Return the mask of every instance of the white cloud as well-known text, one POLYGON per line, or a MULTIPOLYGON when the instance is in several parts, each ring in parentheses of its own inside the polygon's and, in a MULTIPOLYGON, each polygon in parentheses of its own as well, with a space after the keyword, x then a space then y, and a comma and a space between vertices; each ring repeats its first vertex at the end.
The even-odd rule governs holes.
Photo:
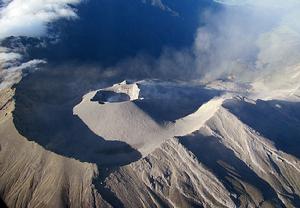
POLYGON ((22 56, 20 54, 13 52, 7 52, 7 49, 2 47, 0 47, 0 65, 4 63, 14 62, 20 59, 21 59, 22 56))
POLYGON ((47 63, 43 60, 34 59, 34 60, 29 61, 16 66, 12 66, 7 68, 0 68, 0 89, 10 87, 14 84, 18 83, 21 79, 24 74, 23 75, 24 70, 28 70, 31 72, 38 69, 38 66, 42 64, 43 64, 47 63))
POLYGON ((251 82, 255 92, 259 92, 265 99, 268 95, 273 98, 299 94, 300 90, 299 80, 300 70, 300 0, 288 0, 284 1, 276 0, 214 0, 225 5, 219 10, 207 10, 201 17, 205 24, 199 27, 195 39, 192 49, 178 51, 170 49, 164 51, 158 59, 152 60, 146 57, 137 57, 122 64, 120 68, 132 69, 133 74, 143 71, 157 77, 183 79, 188 78, 195 79, 199 79, 203 82, 210 82, 217 79, 232 78, 239 82, 251 82))
MULTIPOLYGON (((77 17, 76 10, 71 6, 78 4, 82 0, 8 0, 3 0, 0 10, 0 44, 3 39, 12 36, 17 36, 38 37, 47 35, 47 28, 48 24, 61 18, 73 19, 77 17)), ((7 48, 0 47, 0 89, 6 87, 10 87, 21 79, 24 70, 31 69, 31 71, 37 69, 38 65, 46 63, 44 60, 32 60, 22 63, 22 54, 14 52, 7 48)))
POLYGON ((47 29, 47 24, 56 20, 60 18, 77 18, 76 11, 70 5, 78 4, 80 0, 19 0, 13 0, 11 1, 7 1, 1 9, 0 12, 0 40, 10 36, 23 36, 38 37, 46 34, 47 29))
MULTIPOLYGON (((169 76, 182 78, 193 73, 193 78, 200 77, 204 81, 208 81, 229 76, 233 76, 242 81, 265 80, 261 77, 284 71, 287 75, 291 68, 296 75, 300 68, 292 66, 300 66, 300 0, 213 0, 224 5, 223 9, 217 10, 217 13, 207 12, 201 16, 206 20, 206 24, 198 29, 195 40, 194 46, 190 49, 179 51, 169 49, 164 51, 159 59, 140 56, 123 62, 118 67, 132 69, 133 73, 153 73, 165 78, 169 76)), ((12 35, 40 36, 45 34, 47 24, 60 18, 76 18, 76 11, 68 4, 77 4, 81 0, 28 0, 25 4, 24 0, 12 0, 1 10, 0 29, 0 39, 12 35)), ((20 59, 17 54, 0 51, 3 60, 11 61, 20 59)), ((167 9, 162 0, 141 0, 150 3, 163 9, 167 9)), ((281 86, 289 79, 284 76, 275 76, 283 79, 276 79, 276 82, 282 82, 277 86, 281 86)))
POLYGON ((299 6, 300 4, 299 0, 213 0, 218 3, 230 5, 235 6, 239 5, 241 6, 245 6, 262 7, 266 7, 271 8, 269 7, 284 8, 291 8, 295 6, 299 6))
POLYGON ((172 9, 161 0, 142 0, 142 3, 149 3, 153 6, 157 7, 162 10, 165 11, 169 12, 173 15, 175 16, 179 16, 179 13, 175 11, 172 9))
POLYGON ((197 66, 197 70, 203 75, 203 79, 210 80, 219 78, 223 78, 229 75, 234 75, 241 80, 250 81, 269 73, 280 73, 281 69, 289 68, 300 63, 300 1, 296 0, 287 0, 283 1, 277 0, 214 0, 225 5, 220 12, 212 14, 208 12, 205 16, 207 20, 205 26, 199 28, 195 44, 195 49, 197 66))
POLYGON ((10 87, 14 84, 20 81, 23 75, 24 70, 28 70, 28 72, 32 72, 35 71, 40 64, 45 64, 46 62, 47 61, 37 59, 31 60, 24 63, 22 63, 22 55, 19 53, 14 52, 8 48, 0 47, 0 89, 7 88, 5 87, 10 87))

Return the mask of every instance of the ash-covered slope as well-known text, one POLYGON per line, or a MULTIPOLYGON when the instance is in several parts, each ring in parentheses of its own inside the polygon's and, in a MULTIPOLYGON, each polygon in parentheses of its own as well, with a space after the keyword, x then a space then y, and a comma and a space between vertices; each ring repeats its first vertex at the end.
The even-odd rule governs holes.
POLYGON ((144 81, 128 85, 126 81, 108 88, 88 93, 83 98, 82 102, 74 108, 74 112, 93 132, 107 140, 117 140, 125 142, 140 152, 145 156, 150 153, 162 143, 165 139, 188 134, 200 128, 203 122, 213 114, 218 104, 221 103, 222 98, 212 99, 220 93, 217 91, 204 89, 199 86, 191 86, 181 83, 176 84, 172 83, 155 81, 144 81), (205 101, 209 103, 204 105, 205 101))
MULTIPOLYGON (((139 201, 139 206, 154 206, 158 204, 170 206, 175 206, 236 207, 299 207, 299 199, 299 159, 275 148, 276 144, 272 138, 263 137, 260 129, 254 129, 238 119, 239 115, 230 112, 231 108, 237 109, 239 105, 260 105, 254 102, 250 103, 237 97, 224 102, 214 114, 199 130, 187 136, 171 139, 165 142, 162 146, 142 160, 120 170, 108 179, 108 183, 117 194, 126 201, 126 206, 132 206, 131 201, 125 200, 130 196, 136 196, 135 201, 139 201), (114 185, 116 181, 121 181, 123 189, 114 185), (138 194, 145 191, 146 196, 138 194)), ((297 134, 289 138, 296 148, 299 147, 297 134)), ((273 126, 277 132, 286 132, 285 126, 273 126)), ((248 114, 248 120, 254 119, 258 114, 248 114)), ((270 107, 269 113, 274 114, 277 110, 270 107)), ((296 120, 292 125, 297 129, 299 124, 296 120)), ((299 119, 296 114, 293 119, 299 119)))
MULTIPOLYGON (((70 127, 70 134, 75 136, 71 147, 86 153, 88 157, 79 157, 75 154, 71 154, 76 160, 68 158, 68 154, 60 156, 44 149, 48 147, 39 140, 39 145, 29 141, 18 133, 12 120, 13 100, 11 91, 4 93, 9 101, 1 110, 1 123, 0 127, 1 141, 0 159, 2 168, 0 178, 1 197, 9 207, 35 207, 41 205, 49 207, 171 207, 300 207, 300 163, 299 159, 300 137, 300 103, 296 100, 257 100, 248 85, 238 85, 221 81, 211 83, 205 86, 198 83, 166 82, 155 80, 145 80, 137 82, 123 82, 112 86, 87 93, 73 109, 74 117, 94 133, 93 139, 83 133, 76 135, 70 127), (120 148, 117 144, 124 144, 131 148, 120 148), (80 158, 85 158, 89 163, 79 162, 80 158), (97 138, 102 142, 91 145, 97 138)), ((71 136, 67 141, 73 141, 71 136)), ((64 132, 61 136, 68 136, 64 132)))
MULTIPOLYGON (((193 206, 216 207, 300 207, 299 194, 299 181, 300 171, 298 150, 300 145, 299 141, 300 125, 299 118, 300 106, 298 102, 293 102, 252 100, 238 95, 238 91, 231 90, 230 94, 215 91, 207 102, 198 103, 199 107, 180 118, 171 120, 150 116, 156 109, 147 112, 143 109, 143 105, 135 105, 134 100, 151 102, 152 97, 164 97, 160 91, 167 92, 164 88, 171 83, 151 82, 144 81, 128 85, 124 82, 107 89, 119 93, 127 93, 122 88, 132 86, 139 95, 134 98, 128 93, 129 100, 121 100, 119 104, 109 102, 95 103, 93 98, 98 91, 89 93, 75 109, 81 119, 96 133, 106 138, 110 138, 105 125, 115 135, 111 137, 123 140, 144 154, 144 158, 111 174, 105 181, 108 186, 127 207, 137 206, 142 207, 164 206, 171 207, 189 207, 193 206), (106 121, 89 120, 93 116, 106 121), (88 103, 93 103, 94 107, 87 107, 88 103), (149 148, 147 152, 143 151, 143 146, 149 148), (141 141, 140 146, 134 144, 141 141), (103 110, 98 113, 97 108, 103 110), (107 117, 113 119, 108 122, 107 117), (112 124, 117 124, 117 128, 112 124), (122 134, 125 130, 126 135, 122 134)), ((167 105, 172 106, 173 99, 166 94, 164 99, 169 100, 167 105)), ((200 96, 208 96, 202 91, 200 96)), ((211 90, 214 85, 208 86, 211 90)))
POLYGON ((14 124, 12 112, 15 107, 15 102, 13 98, 14 91, 10 89, 0 90, 0 175, 0 193, 3 200, 8 207, 94 207, 110 207, 97 192, 93 184, 93 177, 98 174, 97 167, 93 164, 79 162, 73 159, 61 156, 46 150, 38 144, 29 141, 19 133, 14 124))

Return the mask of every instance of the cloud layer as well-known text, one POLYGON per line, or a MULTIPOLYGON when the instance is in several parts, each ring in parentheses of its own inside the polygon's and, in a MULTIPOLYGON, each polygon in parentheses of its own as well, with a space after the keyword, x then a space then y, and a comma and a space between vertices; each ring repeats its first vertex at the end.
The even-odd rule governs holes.
POLYGON ((300 92, 300 82, 299 78, 300 72, 300 1, 296 0, 279 1, 277 0, 214 0, 222 5, 221 9, 215 10, 206 10, 201 16, 201 20, 206 23, 200 26, 195 36, 194 46, 181 51, 168 49, 163 52, 160 58, 154 60, 145 56, 140 56, 123 63, 116 68, 131 69, 132 74, 147 72, 158 78, 183 79, 198 79, 205 83, 213 81, 217 79, 233 79, 237 82, 247 82, 252 83, 254 90, 260 92, 264 91, 264 98, 267 93, 274 98, 279 94, 283 95, 296 94, 295 92, 300 92))
POLYGON ((24 74, 24 70, 27 70, 27 72, 32 72, 38 69, 38 66, 42 64, 43 64, 47 63, 43 60, 34 59, 16 66, 13 66, 7 69, 1 69, 0 67, 0 89, 11 87, 14 84, 19 82, 24 74))
POLYGON ((276 8, 282 9, 287 8, 292 8, 295 6, 299 6, 300 4, 300 2, 297 0, 287 0, 283 1, 277 0, 214 0, 215 2, 228 5, 237 6, 251 6, 255 7, 276 8))
POLYGON ((28 1, 20 0, 13 0, 11 1, 7 1, 1 9, 0 12, 0 40, 10 36, 21 36, 38 37, 44 35, 47 31, 47 24, 56 20, 60 18, 77 18, 76 12, 72 5, 78 4, 81 0, 26 0, 28 1))
MULTIPOLYGON (((290 72, 298 74, 300 59, 300 0, 295 0, 211 0, 224 6, 219 10, 208 10, 201 15, 202 21, 206 23, 198 28, 193 46, 182 50, 167 49, 163 51, 161 57, 156 59, 142 55, 126 60, 114 67, 121 71, 126 70, 134 75, 149 73, 150 76, 177 79, 185 78, 200 79, 205 82, 221 78, 232 77, 239 81, 252 82, 266 80, 271 81, 267 78, 279 73, 282 76, 276 76, 276 82, 281 83, 277 86, 284 86, 290 72)), ((25 36, 38 37, 46 34, 48 24, 60 18, 77 19, 76 11, 72 5, 78 4, 81 0, 29 0, 25 2, 21 0, 4 1, 4 6, 0 11, 0 40, 10 36, 25 36)), ((11 64, 20 60, 20 55, 8 50, 0 52, 0 66, 6 69, 17 66, 11 64)), ((148 2, 163 9, 168 10, 161 0, 142 0, 142 2, 148 2)))
POLYGON ((165 11, 169 12, 173 15, 175 16, 179 16, 178 12, 175 11, 165 4, 164 4, 162 0, 141 0, 143 4, 144 3, 149 3, 153 6, 157 7, 162 10, 165 11))
POLYGON ((203 75, 205 79, 213 79, 227 75, 234 74, 240 78, 251 80, 266 74, 275 73, 286 68, 296 65, 300 62, 300 21, 300 2, 297 0, 289 0, 285 1, 271 0, 215 0, 215 2, 221 3, 225 6, 220 12, 212 14, 208 12, 204 15, 207 19, 205 26, 198 29, 198 33, 195 42, 195 48, 197 60, 197 66, 203 75))
MULTIPOLYGON (((1 2, 0 15, 0 42, 7 37, 16 36, 39 37, 47 35, 47 28, 48 24, 61 18, 73 19, 77 17, 76 11, 73 6, 79 3, 82 0, 26 0, 28 1, 20 0, 4 0, 1 2)), ((46 63, 44 60, 30 60, 22 63, 22 54, 17 53, 8 48, 1 47, 0 50, 0 88, 9 87, 21 79, 23 70, 31 69, 31 71, 36 69, 38 65, 46 63)))

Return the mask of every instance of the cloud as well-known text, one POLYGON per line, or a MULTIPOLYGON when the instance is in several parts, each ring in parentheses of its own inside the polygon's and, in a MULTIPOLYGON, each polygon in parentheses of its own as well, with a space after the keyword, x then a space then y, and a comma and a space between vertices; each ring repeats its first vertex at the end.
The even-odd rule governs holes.
POLYGON ((300 2, 297 0, 287 0, 283 1, 277 0, 213 0, 218 3, 225 4, 233 6, 243 6, 262 7, 284 9, 288 8, 289 9, 294 7, 295 6, 299 6, 300 4, 300 2))
POLYGON ((169 12, 173 15, 175 16, 179 16, 179 13, 175 11, 168 6, 161 0, 142 0, 142 3, 149 3, 153 6, 157 7, 162 10, 165 11, 169 12))
POLYGON ((211 80, 224 77, 233 74, 239 79, 248 81, 253 80, 263 75, 271 73, 276 73, 282 69, 297 65, 300 61, 300 22, 298 21, 300 18, 300 2, 296 0, 279 1, 275 0, 214 0, 224 5, 222 9, 216 13, 207 12, 203 17, 207 19, 205 26, 199 28, 196 36, 194 49, 196 54, 197 70, 203 75, 202 79, 211 80))
MULTIPOLYGON (((300 58, 300 21, 300 1, 296 0, 211 0, 223 6, 218 10, 206 10, 201 16, 203 24, 198 28, 193 46, 182 50, 165 49, 158 59, 141 54, 135 57, 125 60, 111 68, 112 71, 125 71, 133 77, 147 77, 178 79, 199 79, 206 82, 229 77, 233 77, 240 82, 255 82, 259 79, 265 86, 272 82, 270 77, 276 77, 277 86, 284 86, 289 77, 298 77, 300 58), (294 72, 295 75, 287 75, 294 72)), ((0 34, 0 39, 12 35, 23 35, 35 37, 46 34, 48 23, 61 18, 77 18, 76 11, 71 5, 77 4, 81 0, 30 0, 25 3, 21 0, 7 1, 1 12, 0 28, 6 28, 0 34), (7 27, 1 26, 7 23, 7 27)), ((19 62, 19 55, 9 50, 0 54, 7 63, 6 68, 14 67, 11 62, 19 62)), ((162 0, 141 0, 165 10, 168 8, 162 0)))
POLYGON ((194 73, 195 66, 193 65, 195 61, 192 52, 189 48, 181 50, 176 50, 172 48, 165 48, 162 52, 160 56, 156 58, 143 54, 138 54, 137 56, 123 60, 112 67, 108 70, 115 71, 119 71, 124 73, 124 75, 130 79, 137 79, 152 78, 159 79, 182 80, 188 80, 193 77, 194 73))
POLYGON ((79 0, 26 0, 28 1, 20 0, 13 0, 9 1, 6 1, 0 10, 0 40, 10 36, 21 36, 38 37, 46 34, 47 30, 47 24, 56 20, 60 18, 65 18, 72 19, 77 17, 76 10, 71 6, 77 4, 81 1, 79 0))
POLYGON ((19 53, 18 53, 11 49, 3 47, 0 47, 0 89, 7 88, 5 87, 10 87, 14 84, 18 83, 21 79, 23 75, 27 73, 32 72, 38 69, 38 68, 41 64, 45 64, 46 62, 45 60, 35 59, 23 62, 23 56, 19 53))
POLYGON ((47 62, 43 60, 34 59, 16 66, 12 66, 4 69, 0 67, 0 89, 2 89, 10 87, 15 84, 19 82, 24 75, 24 71, 29 70, 26 72, 31 72, 37 70, 39 65, 44 64, 47 62))
POLYGON ((1 47, 0 48, 0 65, 2 68, 5 66, 1 65, 1 64, 14 62, 21 59, 22 56, 20 54, 13 52, 8 52, 7 48, 1 47))
POLYGON ((182 50, 174 50, 170 49, 164 50, 162 54, 159 58, 155 59, 144 56, 138 56, 119 65, 119 69, 125 69, 133 74, 144 73, 157 78, 184 79, 197 79, 205 83, 208 83, 218 79, 225 79, 229 78, 239 82, 244 82, 251 83, 257 92, 263 92, 264 96, 269 93, 273 98, 280 94, 285 96, 300 91, 299 81, 300 69, 300 1, 296 0, 279 1, 275 0, 215 0, 223 6, 217 10, 207 10, 201 15, 201 19, 204 24, 199 27, 195 36, 194 45, 190 48, 182 50))
MULTIPOLYGON (((77 4, 82 0, 26 0, 28 1, 20 0, 2 0, 0 11, 0 42, 6 38, 13 36, 18 37, 18 36, 39 37, 47 35, 47 26, 52 22, 62 18, 72 19, 77 18, 76 10, 73 6, 77 4)), ((21 79, 24 70, 35 71, 40 64, 44 64, 47 62, 43 60, 29 60, 22 63, 22 54, 14 51, 8 48, 0 47, 0 89, 6 87, 10 87, 21 79)))

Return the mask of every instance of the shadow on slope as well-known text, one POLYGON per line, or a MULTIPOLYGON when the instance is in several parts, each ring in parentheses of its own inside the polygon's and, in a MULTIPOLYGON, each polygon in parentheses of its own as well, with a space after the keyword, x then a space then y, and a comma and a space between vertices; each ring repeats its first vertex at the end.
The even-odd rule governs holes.
POLYGON ((91 100, 92 101, 96 101, 101 104, 104 104, 106 102, 114 103, 128 101, 130 100, 130 98, 127 94, 123 93, 117 93, 112 91, 100 90, 95 95, 91 100))
POLYGON ((273 142, 277 148, 289 154, 291 154, 299 158, 300 158, 300 102, 293 102, 274 100, 267 101, 259 100, 254 104, 242 101, 234 100, 229 100, 222 105, 239 118, 242 122, 246 124, 273 142))
MULTIPOLYGON (((107 87, 120 82, 127 78, 125 73, 118 76, 108 78, 101 69, 73 67, 69 66, 68 68, 58 67, 48 68, 36 72, 24 78, 16 85, 15 99, 16 103, 14 113, 13 111, 14 122, 18 131, 26 138, 35 142, 47 149, 60 155, 73 158, 85 162, 96 163, 100 170, 100 175, 94 182, 97 189, 104 199, 115 207, 122 207, 122 203, 109 189, 105 187, 105 179, 108 174, 122 166, 134 162, 141 158, 141 154, 125 142, 117 141, 107 141, 92 132, 77 116, 73 115, 73 107, 81 101, 83 95, 87 93, 88 91, 107 87)), ((175 115, 180 116, 192 110, 195 106, 199 107, 208 97, 215 95, 208 90, 199 92, 205 94, 205 98, 195 98, 197 102, 192 102, 194 106, 184 109, 175 115)), ((189 100, 196 94, 186 95, 182 88, 179 94, 183 93, 183 100, 180 105, 186 104, 190 105, 189 100)), ((156 110, 162 112, 157 115, 163 114, 164 110, 168 110, 167 105, 162 110, 156 101, 157 106, 156 110)), ((176 99, 170 88, 165 94, 171 93, 169 100, 176 99)), ((173 118, 163 117, 166 119, 175 119, 173 118)), ((169 111, 166 115, 173 112, 169 111)), ((175 109, 171 109, 175 112, 175 109)), ((178 101, 182 98, 181 96, 178 101)))
POLYGON ((17 85, 15 95, 15 108, 13 115, 15 125, 20 134, 30 140, 34 141, 48 150, 67 157, 74 158, 83 162, 95 163, 101 169, 99 177, 95 179, 94 184, 101 195, 107 202, 114 206, 122 207, 122 202, 106 187, 104 181, 107 175, 112 171, 124 165, 134 162, 141 158, 141 154, 125 142, 117 141, 107 141, 95 134, 82 122, 78 116, 73 115, 73 107, 80 102, 82 96, 91 89, 106 87, 113 83, 120 82, 120 78, 114 78, 103 80, 102 73, 99 73, 99 69, 88 68, 84 69, 80 68, 70 70, 58 68, 59 69, 47 69, 39 71, 26 77, 17 85))
MULTIPOLYGON (((257 189, 256 190, 263 196, 263 201, 261 201, 259 207, 265 201, 271 202, 272 204, 281 207, 285 207, 282 203, 278 198, 277 194, 269 184, 263 180, 245 164, 240 159, 236 157, 233 151, 227 148, 222 144, 218 142, 216 138, 212 137, 208 137, 200 135, 194 135, 192 136, 181 137, 179 141, 189 150, 196 156, 198 160, 211 170, 223 184, 230 193, 234 193, 238 196, 236 197, 231 196, 232 200, 239 206, 241 205, 241 201, 237 198, 242 195, 246 195, 251 200, 249 193, 250 189, 246 190, 244 185, 245 184, 249 184, 257 189), (243 182, 244 184, 240 184, 243 182)), ((257 193, 252 193, 252 195, 257 196, 257 193)))
POLYGON ((2 199, 1 197, 0 199, 0 207, 3 208, 7 208, 7 206, 3 200, 2 199))
MULTIPOLYGON (((75 87, 74 82, 78 84, 82 84, 80 78, 74 79, 68 77, 62 78, 63 74, 59 73, 56 75, 54 71, 42 72, 33 74, 20 83, 16 89, 15 98, 16 102, 16 106, 13 113, 14 117, 14 122, 18 130, 23 136, 36 142, 46 149, 61 155, 77 159, 81 161, 95 163, 101 167, 116 167, 128 164, 139 159, 141 155, 138 151, 129 146, 127 143, 119 141, 107 141, 92 132, 77 116, 73 115, 73 108, 80 100, 83 92, 87 91, 86 86, 82 85, 80 91, 75 87), (63 79, 63 82, 59 82, 59 79, 63 79), (47 84, 44 84, 45 80, 47 84)), ((95 79, 88 80, 92 83, 95 79)))
POLYGON ((133 102, 142 110, 152 117, 156 122, 173 121, 177 120, 190 114, 198 110, 199 107, 210 100, 214 97, 220 95, 221 91, 206 89, 201 86, 191 86, 183 85, 167 84, 158 83, 154 85, 139 85, 140 91, 140 97, 143 97, 145 99, 133 101, 133 102))

